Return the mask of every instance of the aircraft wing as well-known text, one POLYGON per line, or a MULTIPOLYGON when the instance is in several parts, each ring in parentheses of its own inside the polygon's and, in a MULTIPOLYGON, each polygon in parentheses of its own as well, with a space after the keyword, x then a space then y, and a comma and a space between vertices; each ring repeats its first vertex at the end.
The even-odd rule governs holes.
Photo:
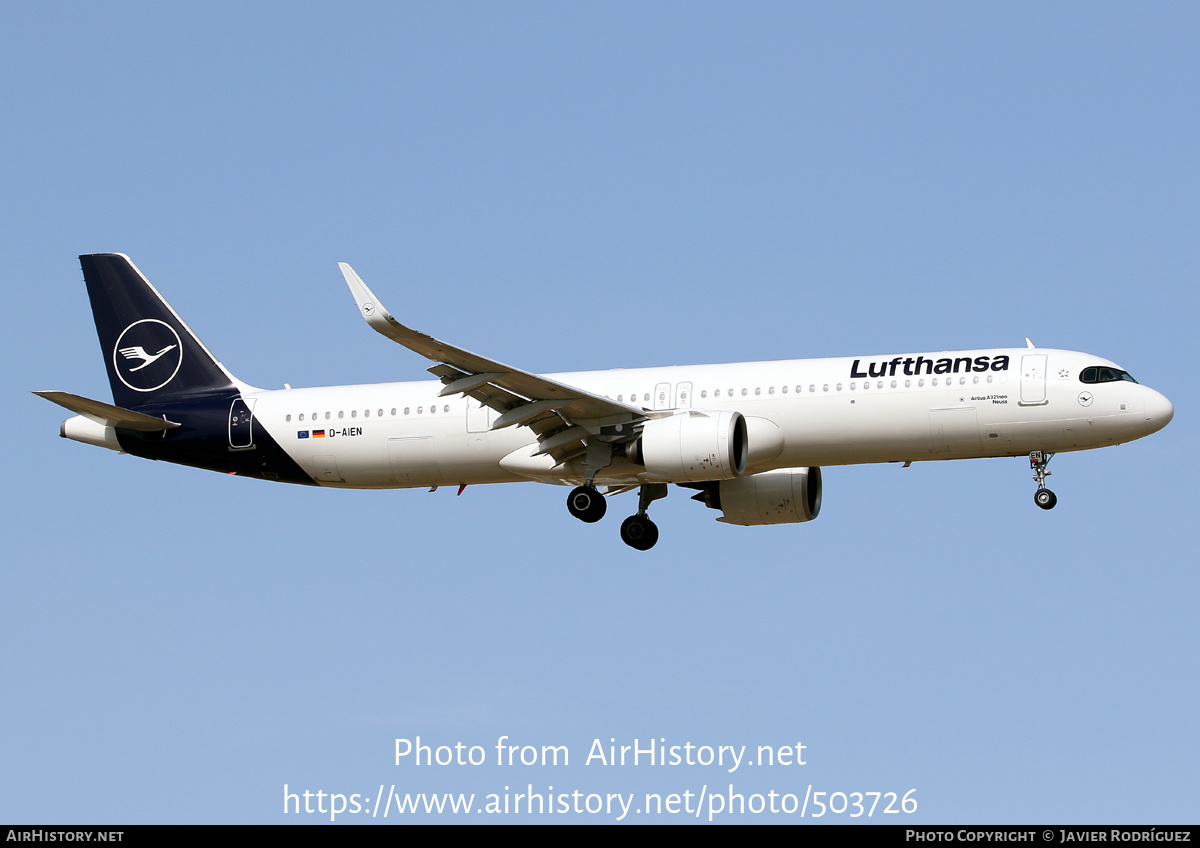
POLYGON ((445 385, 440 395, 461 394, 472 397, 500 413, 490 429, 516 425, 528 426, 538 435, 543 448, 540 452, 549 454, 560 462, 585 451, 587 433, 598 434, 598 426, 639 421, 648 417, 645 410, 488 359, 404 326, 391 315, 347 262, 338 264, 364 318, 375 331, 438 364, 428 370, 440 378, 445 385))

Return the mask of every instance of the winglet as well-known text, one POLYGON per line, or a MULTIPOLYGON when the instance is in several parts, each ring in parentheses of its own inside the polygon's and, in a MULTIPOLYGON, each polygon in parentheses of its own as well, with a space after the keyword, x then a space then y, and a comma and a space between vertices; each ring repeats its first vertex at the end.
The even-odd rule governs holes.
POLYGON ((1027 348, 1033 349, 1035 346, 1033 342, 1027 337, 1026 336, 1025 340, 1027 344, 1027 348))
POLYGON ((339 262, 339 267, 358 305, 360 312, 372 328, 382 332, 381 327, 387 326, 392 317, 361 278, 348 263, 339 262))

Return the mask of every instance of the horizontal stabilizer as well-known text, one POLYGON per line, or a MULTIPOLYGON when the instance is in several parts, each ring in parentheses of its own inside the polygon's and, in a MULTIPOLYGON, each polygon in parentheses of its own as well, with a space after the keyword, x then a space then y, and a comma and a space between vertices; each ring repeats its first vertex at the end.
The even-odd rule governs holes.
POLYGON ((104 426, 137 431, 161 431, 179 427, 180 424, 69 393, 53 391, 38 391, 33 393, 104 426))

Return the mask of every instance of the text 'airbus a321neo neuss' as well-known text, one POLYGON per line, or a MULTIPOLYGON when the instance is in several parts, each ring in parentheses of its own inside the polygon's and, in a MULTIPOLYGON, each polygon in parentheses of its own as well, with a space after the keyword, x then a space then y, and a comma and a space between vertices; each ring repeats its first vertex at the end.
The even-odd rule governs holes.
POLYGON ((80 256, 113 396, 113 405, 62 392, 36 393, 78 414, 62 423, 61 436, 135 455, 262 479, 329 487, 368 488, 432 487, 535 480, 573 486, 566 505, 583 522, 597 522, 607 510, 605 497, 638 489, 638 510, 621 524, 621 538, 639 551, 653 547, 659 535, 646 510, 672 483, 699 491, 693 498, 722 513, 718 520, 740 526, 803 522, 818 516, 822 495, 821 466, 1028 455, 1037 481, 1036 504, 1050 510, 1057 498, 1045 485, 1046 465, 1055 453, 1116 445, 1154 433, 1172 420, 1173 404, 1111 362, 1085 353, 1035 347, 599 371, 537 375, 468 352, 397 323, 348 264, 340 267, 362 314, 371 328, 435 363, 429 370, 439 380, 267 391, 243 383, 224 368, 135 266, 122 253, 80 256))

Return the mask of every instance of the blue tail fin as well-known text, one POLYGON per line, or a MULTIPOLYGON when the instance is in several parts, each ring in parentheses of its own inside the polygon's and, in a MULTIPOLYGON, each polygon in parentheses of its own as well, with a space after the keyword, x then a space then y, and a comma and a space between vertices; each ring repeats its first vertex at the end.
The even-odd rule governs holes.
POLYGON ((115 404, 130 408, 183 395, 235 388, 235 381, 131 261, 124 254, 98 254, 79 256, 88 291, 101 348, 103 352, 115 404))

